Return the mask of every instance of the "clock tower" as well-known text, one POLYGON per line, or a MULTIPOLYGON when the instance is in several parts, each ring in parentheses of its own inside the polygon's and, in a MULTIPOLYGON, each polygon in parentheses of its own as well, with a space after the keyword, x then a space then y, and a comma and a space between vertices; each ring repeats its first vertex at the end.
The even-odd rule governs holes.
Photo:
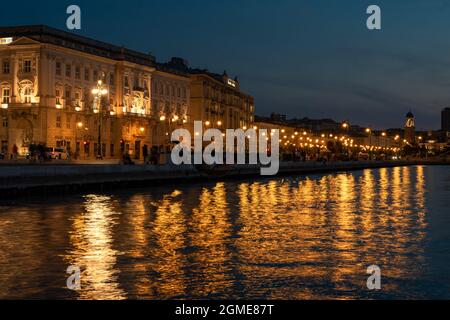
POLYGON ((415 120, 414 116, 411 111, 406 115, 406 119, 404 127, 404 139, 408 142, 412 144, 415 143, 415 120))

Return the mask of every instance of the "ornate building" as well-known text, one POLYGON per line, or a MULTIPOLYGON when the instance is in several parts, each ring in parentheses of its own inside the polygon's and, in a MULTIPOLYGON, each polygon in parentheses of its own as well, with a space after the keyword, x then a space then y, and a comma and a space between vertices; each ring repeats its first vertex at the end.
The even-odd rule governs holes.
POLYGON ((153 127, 153 144, 159 146, 160 151, 166 150, 171 147, 170 139, 172 130, 187 126, 190 120, 189 108, 190 94, 190 79, 188 75, 182 72, 168 68, 161 64, 156 64, 156 69, 153 73, 152 84, 152 110, 154 117, 157 121, 157 125, 153 127))
POLYGON ((0 84, 2 127, 0 127, 0 136, 3 152, 10 154, 14 145, 18 147, 20 156, 26 154, 31 144, 44 144, 49 147, 59 147, 67 149, 74 155, 82 159, 93 159, 99 153, 98 136, 101 131, 101 150, 105 158, 118 158, 124 153, 129 153, 135 159, 141 159, 143 145, 150 147, 161 143, 157 130, 162 116, 187 119, 189 96, 189 78, 157 70, 155 60, 153 56, 43 26, 0 28, 0 84), (107 95, 98 99, 92 94, 92 90, 100 79, 107 95), (152 83, 154 76, 156 81, 152 83))
POLYGON ((206 70, 189 68, 186 61, 179 58, 173 58, 165 66, 170 69, 179 71, 189 75, 191 81, 190 88, 190 118, 191 120, 189 128, 193 129, 192 124, 194 120, 202 121, 205 127, 204 129, 215 128, 224 130, 250 127, 254 121, 254 98, 240 90, 239 82, 237 78, 231 79, 225 72, 221 75, 210 72, 206 70))
POLYGON ((0 92, 2 125, 0 129, 1 153, 9 156, 16 145, 21 156, 27 155, 31 145, 65 148, 78 159, 94 159, 101 153, 104 158, 119 158, 126 152, 136 159, 142 159, 143 147, 158 147, 160 151, 171 151, 170 135, 173 130, 182 127, 193 129, 193 121, 203 121, 206 127, 226 129, 250 127, 254 120, 254 98, 240 91, 238 80, 229 78, 226 74, 220 75, 203 70, 189 68, 184 60, 176 58, 165 64, 157 63, 153 56, 44 26, 0 27, 0 92), (105 94, 100 97, 91 91, 98 86, 99 80, 105 94))

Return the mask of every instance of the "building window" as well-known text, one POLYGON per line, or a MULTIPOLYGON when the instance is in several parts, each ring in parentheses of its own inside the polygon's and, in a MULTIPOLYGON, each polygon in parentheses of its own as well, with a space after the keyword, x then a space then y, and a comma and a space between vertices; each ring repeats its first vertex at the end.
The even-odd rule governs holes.
POLYGON ((80 98, 80 92, 76 91, 74 94, 75 98, 75 105, 78 107, 80 107, 81 103, 80 98))
POLYGON ((3 38, 0 38, 0 43, 1 45, 5 45, 13 42, 13 38, 11 37, 7 37, 3 38))
POLYGON ((134 78, 134 85, 136 88, 141 87, 141 80, 139 76, 137 75, 135 75, 134 78))
POLYGON ((79 80, 81 76, 81 71, 79 66, 76 66, 75 69, 75 79, 78 79, 79 80))
POLYGON ((66 88, 65 94, 66 104, 69 104, 71 101, 70 102, 71 98, 71 90, 70 88, 66 88))
POLYGON ((7 115, 4 115, 2 118, 2 126, 6 128, 8 127, 8 119, 7 115))
POLYGON ((89 81, 90 79, 90 72, 89 68, 85 68, 84 77, 85 81, 89 81))
POLYGON ((10 72, 10 62, 6 60, 4 62, 3 60, 3 65, 2 70, 3 68, 3 74, 9 74, 10 72))
POLYGON ((26 73, 31 73, 31 60, 27 59, 28 60, 24 60, 24 65, 23 72, 26 73))
POLYGON ((66 117, 66 128, 69 129, 71 128, 71 119, 70 115, 67 114, 66 117))
POLYGON ((26 86, 24 89, 24 96, 23 94, 24 103, 31 103, 32 95, 32 90, 31 86, 26 86))
POLYGON ((127 74, 124 79, 124 85, 127 89, 129 86, 129 78, 127 74))
POLYGON ((9 104, 10 102, 10 88, 8 87, 2 89, 2 103, 5 104, 9 104))
POLYGON ((71 75, 71 69, 72 71, 71 66, 70 64, 66 64, 66 70, 65 74, 67 78, 68 76, 70 79, 71 75))
POLYGON ((59 89, 56 89, 55 93, 56 103, 57 106, 61 106, 61 93, 59 89))
POLYGON ((56 62, 56 74, 57 76, 61 76, 61 64, 60 62, 56 62))
POLYGON ((57 128, 61 128, 61 114, 57 114, 56 117, 56 126, 57 128))
POLYGON ((93 79, 94 81, 98 81, 99 80, 98 76, 98 72, 99 71, 95 70, 93 72, 93 79))
POLYGON ((113 86, 114 86, 115 81, 114 76, 115 75, 111 73, 110 76, 110 85, 113 86))

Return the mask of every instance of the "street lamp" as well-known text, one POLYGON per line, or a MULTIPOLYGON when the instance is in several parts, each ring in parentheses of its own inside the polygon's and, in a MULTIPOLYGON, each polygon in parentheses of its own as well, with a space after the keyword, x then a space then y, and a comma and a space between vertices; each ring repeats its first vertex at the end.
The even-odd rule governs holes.
POLYGON ((102 128, 102 122, 101 101, 102 97, 108 93, 108 90, 105 88, 103 86, 102 80, 98 80, 97 85, 92 91, 92 93, 97 101, 98 105, 97 109, 94 109, 94 113, 98 113, 98 137, 97 158, 99 159, 103 159, 101 132, 102 128))
POLYGON ((372 147, 372 130, 370 128, 366 128, 365 131, 368 134, 369 138, 369 152, 371 151, 372 147))
POLYGON ((348 133, 350 125, 348 125, 350 124, 346 121, 342 123, 342 127, 344 130, 344 131, 348 133))

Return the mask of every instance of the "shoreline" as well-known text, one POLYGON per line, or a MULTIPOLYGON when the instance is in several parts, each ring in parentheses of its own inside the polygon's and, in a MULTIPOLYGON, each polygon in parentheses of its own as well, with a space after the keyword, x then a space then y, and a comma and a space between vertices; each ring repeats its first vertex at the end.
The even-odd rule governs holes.
POLYGON ((328 173, 360 170, 420 165, 450 165, 449 161, 419 161, 370 161, 348 162, 333 162, 325 164, 314 162, 290 162, 280 163, 280 169, 278 174, 274 176, 260 176, 260 166, 252 165, 241 165, 230 171, 215 175, 200 172, 192 165, 175 166, 171 165, 159 166, 152 166, 136 165, 128 166, 112 164, 108 165, 71 164, 57 165, 30 165, 0 166, 0 200, 8 199, 23 196, 75 193, 82 191, 100 192, 122 188, 130 188, 155 187, 160 185, 183 184, 198 182, 258 179, 296 175, 328 173))

